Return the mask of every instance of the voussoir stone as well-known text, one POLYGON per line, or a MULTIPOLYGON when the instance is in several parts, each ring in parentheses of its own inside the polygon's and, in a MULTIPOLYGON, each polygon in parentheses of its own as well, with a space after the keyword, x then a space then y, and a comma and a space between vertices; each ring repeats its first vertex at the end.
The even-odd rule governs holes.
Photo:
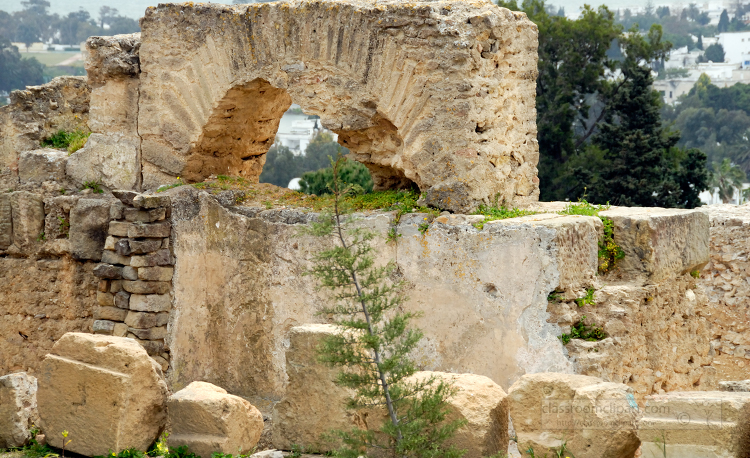
POLYGON ((209 383, 196 381, 171 396, 168 401, 169 415, 172 431, 168 439, 168 447, 188 446, 190 451, 203 458, 210 458, 213 452, 232 453, 247 453, 257 445, 263 428, 263 418, 257 408, 242 398, 229 394, 223 389, 209 383))
POLYGON ((138 280, 134 281, 128 280, 123 280, 123 289, 128 292, 134 294, 167 294, 171 288, 171 283, 167 282, 151 281, 146 281, 138 280))
POLYGON ((508 395, 510 414, 517 436, 519 450, 533 449, 536 456, 555 456, 555 452, 560 449, 564 440, 570 453, 577 458, 632 458, 640 444, 636 429, 640 414, 631 389, 627 385, 607 382, 595 377, 558 373, 536 373, 524 375, 510 387, 508 395))
POLYGON ((30 437, 32 427, 38 423, 37 402, 37 379, 24 372, 19 372, 0 377, 0 449, 23 446, 30 437))
POLYGON ((44 359, 39 379, 38 399, 42 430, 49 432, 46 439, 50 445, 61 448, 63 439, 59 432, 67 429, 69 433, 66 450, 86 456, 106 455, 111 451, 117 453, 126 448, 145 450, 154 442, 166 425, 166 411, 167 387, 155 363, 140 345, 127 338, 76 333, 67 333, 55 343, 51 351, 44 359))

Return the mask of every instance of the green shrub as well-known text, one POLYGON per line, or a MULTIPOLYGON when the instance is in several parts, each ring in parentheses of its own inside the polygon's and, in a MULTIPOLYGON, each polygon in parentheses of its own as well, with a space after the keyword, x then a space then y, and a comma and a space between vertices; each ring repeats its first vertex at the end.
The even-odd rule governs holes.
POLYGON ((51 136, 41 141, 42 146, 58 149, 66 149, 70 153, 74 153, 83 147, 91 133, 79 129, 71 132, 60 130, 51 136))
MULTIPOLYGON (((372 192, 373 188, 373 182, 368 169, 361 163, 346 159, 339 172, 341 181, 346 185, 352 185, 356 194, 364 194, 372 192)), ((331 188, 333 181, 333 175, 332 168, 328 167, 314 172, 305 172, 302 176, 299 184, 302 192, 309 194, 319 195, 331 194, 331 188)))

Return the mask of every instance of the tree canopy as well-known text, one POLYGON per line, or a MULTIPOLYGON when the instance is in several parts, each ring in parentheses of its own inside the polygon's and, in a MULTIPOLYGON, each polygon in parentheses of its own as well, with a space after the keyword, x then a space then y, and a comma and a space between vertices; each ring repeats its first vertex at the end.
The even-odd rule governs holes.
POLYGON ((22 58, 17 47, 11 45, 10 41, 6 38, 0 36, 0 91, 4 91, 9 92, 16 89, 21 89, 28 85, 37 85, 43 83, 43 65, 35 59, 22 58))

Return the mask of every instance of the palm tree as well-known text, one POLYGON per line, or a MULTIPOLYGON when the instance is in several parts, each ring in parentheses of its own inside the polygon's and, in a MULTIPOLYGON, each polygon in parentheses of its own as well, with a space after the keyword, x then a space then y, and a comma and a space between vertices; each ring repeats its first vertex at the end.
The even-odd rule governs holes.
POLYGON ((735 189, 742 191, 742 185, 746 178, 746 174, 739 167, 735 165, 726 157, 720 164, 713 162, 713 169, 711 186, 717 188, 719 192, 719 196, 723 203, 729 203, 732 199, 734 195, 735 189))

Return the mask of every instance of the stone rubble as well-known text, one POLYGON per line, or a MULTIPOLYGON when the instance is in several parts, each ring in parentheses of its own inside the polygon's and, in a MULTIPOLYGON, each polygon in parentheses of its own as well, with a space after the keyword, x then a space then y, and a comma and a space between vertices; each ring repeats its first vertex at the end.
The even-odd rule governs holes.
POLYGON ((0 449, 24 446, 31 437, 31 430, 39 421, 37 409, 37 379, 23 372, 19 372, 0 377, 0 449))

